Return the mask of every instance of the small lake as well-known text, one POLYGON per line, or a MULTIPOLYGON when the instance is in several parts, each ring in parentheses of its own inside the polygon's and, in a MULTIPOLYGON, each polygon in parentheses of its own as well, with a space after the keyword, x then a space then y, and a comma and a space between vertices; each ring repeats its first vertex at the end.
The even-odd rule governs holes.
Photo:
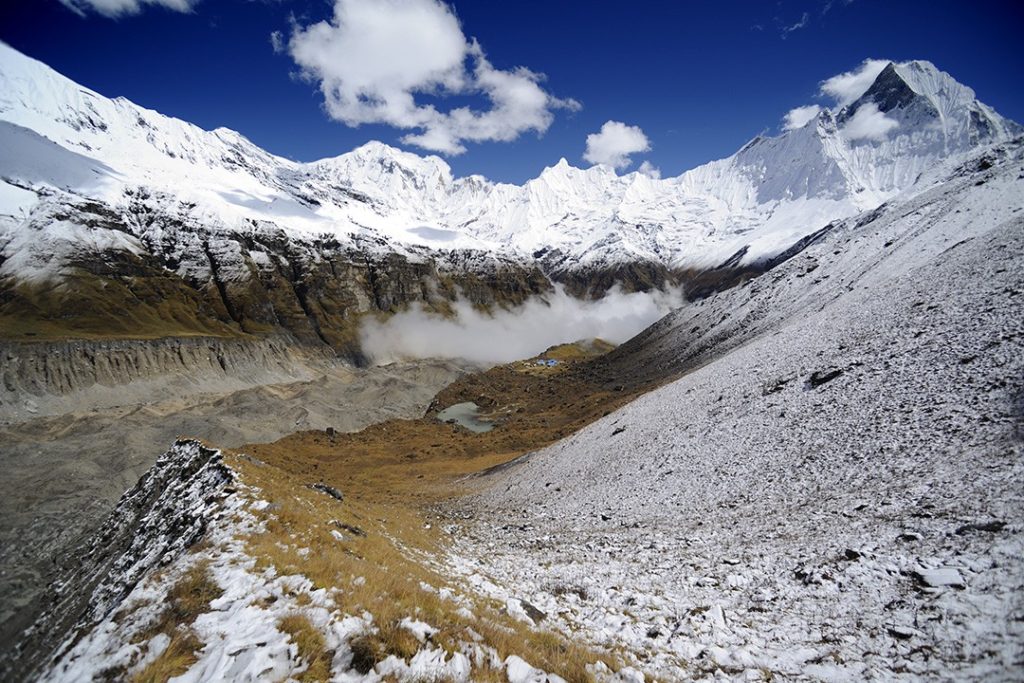
POLYGON ((437 419, 443 422, 456 423, 475 433, 484 433, 494 429, 494 424, 479 417, 479 406, 473 402, 463 402, 451 406, 437 413, 437 419))

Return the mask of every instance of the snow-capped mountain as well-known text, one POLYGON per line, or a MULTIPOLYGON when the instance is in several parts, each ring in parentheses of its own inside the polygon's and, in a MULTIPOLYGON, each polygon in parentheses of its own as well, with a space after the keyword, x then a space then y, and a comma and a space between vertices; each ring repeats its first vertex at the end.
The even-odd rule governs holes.
POLYGON ((14 339, 92 336, 234 335, 284 332, 305 343, 326 344, 351 358, 360 358, 356 332, 361 314, 395 311, 419 302, 443 314, 460 295, 482 307, 516 305, 561 283, 575 296, 599 296, 618 283, 632 291, 682 284, 695 296, 762 269, 831 222, 873 208, 899 194, 921 192, 970 151, 1019 135, 1022 129, 976 100, 973 92, 927 62, 890 63, 860 97, 845 106, 822 110, 808 124, 773 137, 758 136, 732 156, 664 180, 639 172, 620 175, 607 166, 577 169, 563 159, 523 185, 495 183, 480 176, 456 178, 445 161, 435 156, 420 157, 374 141, 338 157, 303 164, 273 155, 230 129, 207 131, 119 98, 110 100, 7 46, 0 44, 0 323, 14 339))
POLYGON ((209 132, 118 98, 112 100, 78 85, 7 46, 0 46, 0 113, 5 141, 3 213, 18 215, 33 199, 9 187, 53 186, 117 205, 124 203, 124 189, 143 186, 195 205, 195 210, 231 231, 249 220, 271 221, 290 233, 334 235, 373 231, 393 242, 439 248, 483 249, 527 256, 540 249, 559 249, 577 263, 614 263, 644 258, 671 267, 715 263, 747 245, 747 260, 770 255, 832 220, 869 208, 910 187, 939 162, 977 146, 1006 139, 1022 130, 975 99, 974 92, 925 61, 890 64, 858 100, 838 110, 824 110, 806 126, 774 137, 757 137, 729 158, 701 166, 675 178, 657 179, 638 172, 620 176, 607 167, 576 169, 563 160, 521 186, 491 182, 479 176, 454 178, 448 165, 436 156, 420 157, 374 141, 338 157, 302 165, 268 153, 235 132, 221 128, 209 132), (849 124, 867 110, 891 123, 885 137, 854 137, 849 124), (40 136, 60 146, 49 151, 62 169, 40 169, 41 155, 18 152, 46 147, 40 136))

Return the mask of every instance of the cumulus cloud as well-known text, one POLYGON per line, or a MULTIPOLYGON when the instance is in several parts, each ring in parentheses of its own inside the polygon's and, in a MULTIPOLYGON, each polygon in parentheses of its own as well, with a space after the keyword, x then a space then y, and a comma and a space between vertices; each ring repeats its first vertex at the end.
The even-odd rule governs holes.
POLYGON ((534 298, 514 310, 500 311, 493 315, 478 311, 466 300, 455 303, 455 318, 445 318, 417 309, 397 314, 385 321, 367 320, 361 327, 361 346, 374 362, 384 363, 413 358, 460 358, 483 363, 502 363, 534 356, 553 345, 593 338, 619 343, 627 340, 681 304, 683 299, 679 292, 624 293, 614 289, 599 301, 584 301, 571 297, 560 288, 544 298, 534 298))
POLYGON ((638 168, 637 171, 654 179, 661 179, 661 170, 649 161, 645 159, 638 168))
POLYGON ((820 105, 809 105, 794 108, 785 115, 783 122, 783 126, 784 130, 792 130, 802 128, 819 114, 821 110, 820 105))
POLYGON ((555 98, 542 87, 544 76, 521 66, 509 70, 495 69, 476 40, 467 39, 455 14, 441 0, 335 0, 333 19, 304 27, 295 25, 286 49, 307 78, 319 84, 329 116, 349 126, 376 123, 412 131, 402 139, 405 143, 448 154, 465 152, 464 142, 509 141, 526 132, 544 133, 552 123, 555 109, 579 109, 576 100, 555 98), (434 97, 483 95, 489 106, 482 111, 464 106, 445 111, 416 99, 423 95, 434 97))
POLYGON ((651 150, 650 141, 639 126, 632 126, 616 121, 606 121, 598 133, 588 135, 586 139, 586 149, 583 157, 585 161, 594 164, 604 164, 619 170, 628 166, 632 163, 630 155, 651 150))
POLYGON ((890 131, 899 125, 897 121, 888 117, 878 109, 877 105, 872 102, 868 102, 859 107, 843 128, 843 134, 850 140, 866 139, 875 141, 884 139, 890 131))
POLYGON ((867 59, 857 69, 834 76, 822 82, 821 87, 822 93, 835 99, 839 106, 844 106, 854 101, 865 93, 884 68, 889 64, 889 60, 867 59))
POLYGON ((180 12, 189 12, 194 6, 198 4, 199 0, 60 0, 62 4, 81 16, 85 16, 88 11, 94 11, 106 17, 114 18, 124 15, 138 14, 146 6, 160 6, 180 12))

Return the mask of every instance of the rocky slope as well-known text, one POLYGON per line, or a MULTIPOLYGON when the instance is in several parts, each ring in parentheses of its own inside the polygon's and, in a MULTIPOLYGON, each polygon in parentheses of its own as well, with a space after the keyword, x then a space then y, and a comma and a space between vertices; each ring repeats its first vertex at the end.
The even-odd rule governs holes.
POLYGON ((202 537, 224 489, 232 481, 232 473, 222 464, 220 454, 195 441, 179 441, 173 445, 121 500, 91 540, 76 555, 61 557, 61 567, 46 599, 47 604, 39 619, 23 635, 15 652, 6 653, 0 661, 0 670, 8 678, 19 678, 39 666, 54 644, 54 634, 67 634, 62 648, 69 648, 117 608, 140 580, 157 569, 171 563, 202 537))
POLYGON ((500 599, 522 598, 560 620, 567 631, 642 651, 647 670, 668 679, 763 680, 780 676, 811 680, 1014 680, 1020 671, 1024 533, 1022 398, 1024 394, 1024 152, 1019 141, 969 160, 934 189, 839 224, 799 255, 759 278, 675 312, 602 360, 601 372, 626 371, 638 381, 671 367, 684 375, 556 444, 486 474, 481 495, 458 511, 478 518, 453 525, 452 567, 500 599))

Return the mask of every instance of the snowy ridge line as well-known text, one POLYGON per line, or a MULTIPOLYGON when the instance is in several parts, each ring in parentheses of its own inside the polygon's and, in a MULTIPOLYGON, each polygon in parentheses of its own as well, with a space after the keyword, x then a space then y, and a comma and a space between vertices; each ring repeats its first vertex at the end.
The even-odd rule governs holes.
POLYGON ((29 675, 51 658, 60 658, 98 624, 106 619, 146 575, 173 562, 204 534, 223 498, 225 488, 233 479, 233 473, 225 466, 220 452, 207 448, 196 440, 178 440, 123 496, 100 529, 84 543, 76 554, 63 559, 65 566, 51 588, 51 605, 23 635, 17 646, 0 660, 0 671, 17 678, 29 675), (46 649, 56 646, 55 653, 46 649))
MULTIPOLYGON (((430 640, 436 628, 412 615, 402 618, 398 626, 413 635, 421 645, 415 654, 405 659, 392 654, 364 671, 351 642, 379 628, 373 613, 349 614, 342 605, 343 586, 317 587, 307 576, 296 572, 281 573, 272 565, 262 567, 246 548, 247 538, 264 532, 275 508, 256 487, 237 482, 211 515, 202 548, 170 558, 158 573, 148 572, 112 611, 74 642, 69 641, 38 679, 50 683, 75 683, 103 676, 129 677, 138 675, 172 647, 173 639, 188 631, 194 636, 195 658, 174 680, 183 682, 281 680, 296 678, 311 668, 295 638, 283 625, 287 618, 302 617, 323 639, 324 649, 329 655, 330 681, 375 683, 389 679, 409 683, 430 680, 473 681, 473 672, 483 668, 504 673, 509 683, 566 683, 565 679, 529 665, 529 653, 500 657, 494 648, 473 638, 471 628, 456 652, 447 652, 430 640), (172 636, 152 629, 176 584, 197 570, 216 586, 218 595, 186 626, 178 625, 172 636)), ((635 683, 644 677, 628 666, 616 674, 601 666, 594 667, 594 680, 604 683, 635 683)), ((473 603, 447 589, 424 584, 420 587, 452 602, 452 609, 464 609, 473 603)))
POLYGON ((933 182, 930 171, 943 161, 1020 134, 1021 128, 976 100, 972 91, 926 61, 890 64, 858 101, 832 110, 824 109, 804 126, 773 137, 757 137, 731 157, 708 163, 674 178, 659 179, 637 172, 619 176, 609 167, 573 168, 564 159, 521 186, 491 182, 479 176, 455 178, 447 164, 436 156, 420 157, 374 141, 341 156, 309 163, 292 162, 264 151, 237 133, 221 128, 209 132, 118 98, 112 100, 75 83, 5 45, 0 45, 0 138, 7 152, 0 161, 0 213, 22 217, 39 195, 60 188, 115 206, 125 205, 128 190, 148 187, 164 214, 174 214, 175 205, 214 230, 240 232, 255 224, 273 224, 293 240, 305 236, 380 239, 391 249, 465 250, 496 254, 529 261, 540 249, 565 253, 567 270, 599 269, 639 261, 674 268, 715 265, 746 248, 742 261, 769 258, 826 224, 873 207, 916 186, 933 182), (847 123, 867 106, 885 115, 895 126, 887 137, 864 139, 847 132, 847 123))

